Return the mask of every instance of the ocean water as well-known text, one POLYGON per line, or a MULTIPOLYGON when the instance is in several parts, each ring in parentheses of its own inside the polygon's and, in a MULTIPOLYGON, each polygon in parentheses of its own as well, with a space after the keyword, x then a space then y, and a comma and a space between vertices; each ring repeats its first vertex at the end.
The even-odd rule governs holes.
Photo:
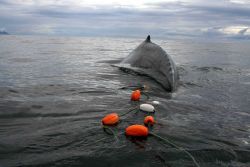
POLYGON ((158 44, 170 54, 177 65, 180 76, 178 91, 169 94, 150 78, 126 73, 112 66, 127 56, 136 47, 145 39, 121 38, 51 37, 27 36, 0 36, 0 167, 27 166, 82 166, 90 167, 94 166, 135 167, 143 166, 190 167, 195 165, 191 158, 182 151, 153 136, 149 136, 144 139, 135 139, 124 136, 125 128, 132 124, 142 124, 144 118, 147 114, 140 111, 128 113, 117 126, 111 127, 115 135, 111 135, 105 132, 101 125, 101 119, 107 114, 112 112, 123 113, 140 103, 156 100, 160 102, 154 114, 157 123, 150 131, 163 137, 189 152, 196 160, 201 167, 250 167, 250 41, 220 41, 160 40, 152 37, 152 41, 158 44), (130 102, 131 89, 120 89, 123 87, 140 84, 147 85, 149 99, 142 98, 141 102, 130 102))

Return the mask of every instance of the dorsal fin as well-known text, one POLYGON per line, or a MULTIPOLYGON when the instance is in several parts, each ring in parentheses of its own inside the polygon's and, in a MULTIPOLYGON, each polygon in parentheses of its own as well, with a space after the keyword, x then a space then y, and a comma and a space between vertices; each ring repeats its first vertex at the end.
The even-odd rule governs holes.
POLYGON ((146 42, 151 42, 150 35, 148 35, 145 41, 146 42))

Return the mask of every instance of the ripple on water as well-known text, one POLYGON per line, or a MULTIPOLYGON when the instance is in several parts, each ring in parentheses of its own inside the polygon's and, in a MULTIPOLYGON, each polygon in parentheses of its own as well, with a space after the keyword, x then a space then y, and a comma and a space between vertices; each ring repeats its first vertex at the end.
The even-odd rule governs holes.
MULTIPOLYGON (((103 116, 112 112, 123 113, 136 104, 130 101, 131 89, 118 89, 132 85, 139 85, 144 84, 148 86, 149 101, 155 100, 160 101, 160 105, 156 106, 156 111, 153 115, 158 123, 149 130, 153 132, 167 138, 177 145, 184 148, 192 154, 200 165, 206 167, 246 167, 250 166, 249 137, 249 90, 249 68, 248 60, 249 46, 232 43, 220 43, 219 45, 212 43, 176 41, 156 41, 163 45, 179 66, 180 80, 180 85, 177 91, 173 93, 167 93, 154 81, 144 76, 133 75, 124 73, 111 65, 121 60, 139 43, 138 39, 124 39, 53 37, 26 37, 12 36, 0 42, 0 135, 0 166, 125 166, 162 166, 181 167, 194 166, 193 161, 183 152, 151 136, 143 140, 127 138, 124 134, 125 128, 132 124, 143 124, 143 118, 148 114, 141 112, 132 112, 117 125, 112 128, 118 138, 104 132, 100 124, 103 116)), ((146 98, 142 98, 141 102, 147 102, 146 98)))

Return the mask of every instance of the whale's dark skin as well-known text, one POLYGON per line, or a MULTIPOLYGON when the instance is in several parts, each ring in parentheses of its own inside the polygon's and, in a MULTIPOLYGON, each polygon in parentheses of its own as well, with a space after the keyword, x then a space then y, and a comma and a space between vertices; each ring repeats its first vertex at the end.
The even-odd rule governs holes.
POLYGON ((130 53, 119 65, 120 69, 124 70, 125 68, 129 70, 132 70, 136 72, 143 73, 148 76, 154 79, 160 84, 162 85, 162 87, 168 91, 172 92, 176 90, 178 82, 178 78, 179 78, 175 63, 174 62, 170 56, 159 46, 151 41, 150 36, 148 36, 144 42, 143 42, 130 53))

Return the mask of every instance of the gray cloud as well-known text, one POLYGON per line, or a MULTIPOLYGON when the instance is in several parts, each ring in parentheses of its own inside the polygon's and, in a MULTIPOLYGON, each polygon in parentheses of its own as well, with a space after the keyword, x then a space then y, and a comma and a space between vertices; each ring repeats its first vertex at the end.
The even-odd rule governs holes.
POLYGON ((92 36, 97 35, 110 36, 141 36, 150 33, 155 36, 164 37, 206 37, 210 36, 222 38, 231 36, 240 37, 248 36, 249 29, 245 27, 250 27, 250 4, 236 4, 226 0, 221 0, 219 4, 212 0, 208 3, 204 0, 199 0, 194 3, 186 1, 151 3, 145 3, 146 8, 140 8, 128 6, 97 5, 93 6, 71 6, 62 4, 46 5, 39 5, 39 3, 29 4, 17 4, 10 0, 0 0, 0 27, 4 27, 15 34, 43 34, 66 35, 81 35, 92 36), (241 33, 228 35, 230 34, 223 33, 223 28, 232 26, 242 26, 241 33))

